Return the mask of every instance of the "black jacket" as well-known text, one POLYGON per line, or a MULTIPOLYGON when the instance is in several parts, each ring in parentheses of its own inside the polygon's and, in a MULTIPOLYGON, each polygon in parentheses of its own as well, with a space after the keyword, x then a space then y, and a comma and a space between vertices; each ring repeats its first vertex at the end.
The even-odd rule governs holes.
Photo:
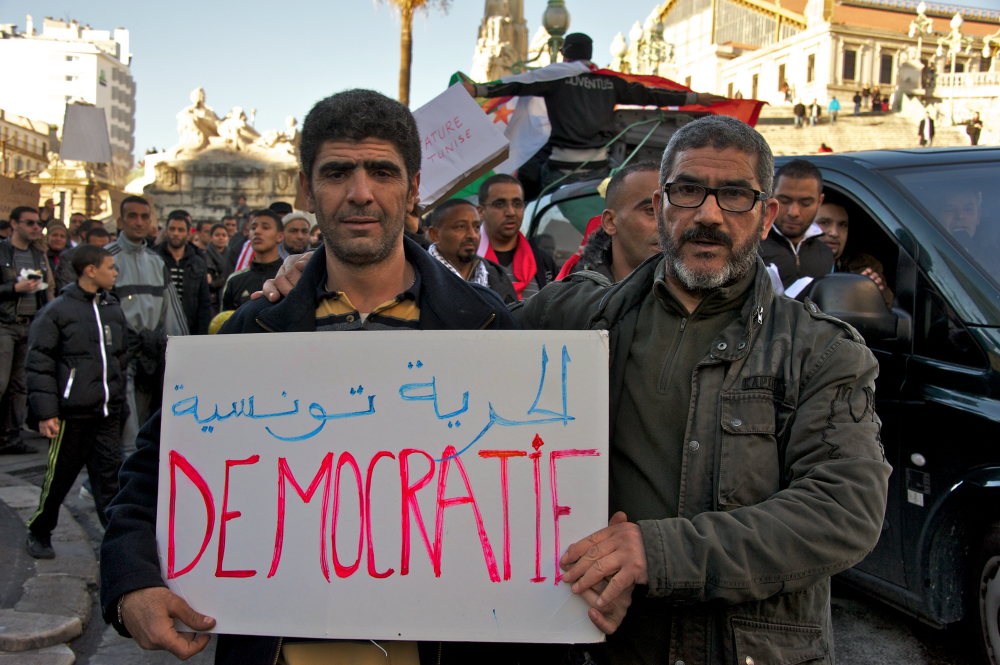
POLYGON ((523 96, 537 96, 545 99, 551 130, 549 142, 552 146, 570 149, 600 148, 608 144, 615 134, 614 115, 616 104, 632 104, 644 106, 679 106, 696 103, 696 93, 644 87, 639 83, 631 83, 620 77, 600 74, 582 74, 577 76, 533 83, 496 83, 476 85, 476 96, 484 97, 523 96))
POLYGON ((55 277, 55 293, 60 294, 63 288, 77 281, 78 277, 72 267, 72 257, 76 247, 69 247, 60 252, 58 265, 53 268, 55 277))
POLYGON ((248 241, 249 237, 237 232, 230 240, 227 246, 225 254, 230 263, 231 266, 235 267, 238 261, 239 256, 246 241, 248 241))
POLYGON ((222 293, 229 276, 233 271, 233 266, 229 261, 224 249, 221 253, 210 245, 205 252, 205 260, 208 271, 212 278, 209 289, 214 314, 218 312, 220 308, 222 293))
POLYGON ((228 311, 237 309, 246 302, 250 301, 250 296, 255 292, 261 290, 266 280, 274 278, 282 264, 283 260, 279 259, 265 264, 253 260, 249 267, 237 272, 232 273, 227 279, 221 298, 221 311, 228 311))
POLYGON ((783 286, 786 288, 799 279, 807 276, 815 279, 832 272, 834 261, 832 250, 821 240, 820 234, 806 238, 800 242, 797 253, 790 241, 773 226, 768 237, 760 243, 759 253, 766 266, 773 263, 777 266, 783 286))
POLYGON ((570 269, 569 274, 573 274, 585 270, 596 272, 604 276, 612 283, 616 281, 612 272, 613 254, 611 245, 612 237, 600 226, 589 237, 579 261, 570 269))
POLYGON ((929 130, 930 139, 933 139, 935 134, 935 125, 933 119, 925 118, 920 121, 918 128, 918 135, 923 141, 924 135, 925 123, 928 122, 930 123, 929 130))
POLYGON ((71 284, 35 317, 29 331, 29 344, 25 364, 29 411, 29 420, 32 424, 55 417, 64 418, 100 418, 119 412, 125 400, 127 356, 126 319, 116 297, 109 292, 87 293, 76 284, 71 284))
MULTIPOLYGON (((125 628, 117 623, 117 601, 123 594, 139 589, 165 586, 160 573, 155 534, 161 414, 157 412, 140 431, 137 441, 137 452, 127 459, 120 473, 121 490, 108 509, 109 524, 101 548, 101 601, 103 617, 123 635, 129 636, 125 628)), ((404 239, 405 255, 421 276, 419 330, 515 330, 518 326, 497 295, 488 289, 456 279, 452 273, 412 241, 404 239)), ((220 334, 315 331, 316 290, 326 279, 326 254, 321 251, 315 253, 303 272, 297 285, 283 300, 273 304, 265 298, 251 301, 237 311, 221 329, 220 334)), ((275 662, 280 645, 279 637, 220 635, 215 662, 230 665, 270 665, 275 662)))
POLYGON ((518 295, 504 268, 497 263, 483 257, 478 257, 483 263, 486 269, 489 288, 500 296, 504 303, 508 305, 518 301, 518 295))
MULTIPOLYGON (((11 324, 16 322, 17 316, 17 305, 21 295, 15 291, 15 284, 20 271, 15 267, 14 258, 14 248, 10 238, 0 241, 0 323, 11 324)), ((55 286, 51 277, 51 270, 44 252, 32 244, 28 246, 36 266, 42 273, 42 281, 50 284, 47 290, 38 291, 35 295, 38 311, 49 301, 55 286)))
POLYGON ((208 273, 206 263, 196 248, 189 244, 185 246, 185 252, 180 261, 176 261, 170 251, 168 243, 164 242, 154 248, 163 258, 168 271, 177 265, 183 269, 183 280, 181 301, 190 334, 203 335, 208 333, 209 324, 212 318, 211 301, 207 277, 208 273))

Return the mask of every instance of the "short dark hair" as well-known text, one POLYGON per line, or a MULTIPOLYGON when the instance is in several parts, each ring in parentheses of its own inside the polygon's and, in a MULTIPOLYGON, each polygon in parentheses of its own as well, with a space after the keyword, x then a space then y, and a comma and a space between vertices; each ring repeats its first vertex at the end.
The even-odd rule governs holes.
POLYGON ((429 215, 429 226, 440 227, 447 215, 447 211, 462 205, 467 205, 476 208, 471 202, 463 198, 452 198, 438 205, 429 215))
POLYGON ((78 277, 83 276, 85 268, 88 266, 100 267, 106 257, 112 257, 112 254, 107 250, 101 247, 95 245, 83 244, 76 248, 72 253, 71 262, 72 267, 78 277))
POLYGON ((110 238, 110 235, 103 225, 99 224, 88 229, 84 234, 84 243, 89 243, 92 237, 101 237, 110 238))
POLYGON ((182 221, 189 232, 190 232, 191 224, 187 216, 183 215, 183 211, 174 211, 169 214, 166 223, 166 227, 173 221, 182 221))
POLYGON ((659 165, 650 159, 629 164, 619 170, 611 179, 606 190, 606 208, 617 211, 619 206, 624 202, 619 200, 621 197, 626 178, 633 173, 640 172, 659 172, 659 165))
POLYGON ((250 212, 249 215, 247 224, 250 224, 256 218, 260 216, 267 217, 275 222, 279 232, 283 231, 283 224, 281 216, 275 212, 269 209, 263 209, 250 212))
POLYGON ((136 203, 144 205, 152 209, 148 201, 142 197, 133 195, 126 198, 121 202, 120 207, 119 213, 120 217, 124 217, 124 209, 126 205, 132 203, 136 203))
POLYGON ((484 205, 488 197, 490 188, 496 184, 509 183, 516 184, 520 187, 523 195, 524 189, 522 184, 516 177, 506 174, 496 174, 486 179, 480 186, 478 192, 478 201, 480 205, 484 205))
POLYGON ((780 177, 784 176, 790 178, 799 179, 812 178, 817 181, 820 194, 823 190, 823 178, 819 169, 812 162, 802 159, 795 159, 780 167, 775 174, 776 183, 780 177))
POLYGON ((167 217, 168 222, 173 219, 184 218, 189 218, 191 217, 189 212, 185 210, 181 209, 177 209, 170 212, 167 217))
POLYGON ((401 103, 373 90, 351 89, 333 95, 317 102, 306 117, 303 124, 299 149, 302 171, 307 174, 310 184, 316 157, 321 145, 326 141, 359 141, 371 138, 383 140, 392 144, 400 154, 410 183, 419 171, 422 157, 420 136, 412 113, 401 103))
POLYGON ((207 220, 203 220, 198 222, 197 221, 196 228, 199 233, 206 225, 212 226, 213 222, 207 220))
POLYGON ((81 216, 85 218, 86 220, 86 216, 84 213, 80 212, 75 212, 70 215, 70 218, 71 222, 73 218, 77 216, 81 216))
POLYGON ((294 209, 292 205, 282 201, 276 201, 269 205, 268 209, 282 216, 292 213, 294 209))
POLYGON ((27 212, 33 213, 37 215, 38 213, 37 209, 33 207, 29 206, 18 206, 13 209, 10 214, 9 218, 11 222, 19 222, 22 215, 27 212))
POLYGON ((224 215, 221 220, 223 223, 227 220, 230 220, 237 221, 237 216, 233 215, 224 215))
POLYGON ((214 235, 217 229, 221 229, 228 234, 228 231, 224 225, 219 223, 212 224, 210 231, 210 235, 214 235))
POLYGON ((87 231, 97 226, 103 227, 103 223, 97 220, 91 219, 86 219, 78 226, 78 232, 81 234, 86 234, 87 231))

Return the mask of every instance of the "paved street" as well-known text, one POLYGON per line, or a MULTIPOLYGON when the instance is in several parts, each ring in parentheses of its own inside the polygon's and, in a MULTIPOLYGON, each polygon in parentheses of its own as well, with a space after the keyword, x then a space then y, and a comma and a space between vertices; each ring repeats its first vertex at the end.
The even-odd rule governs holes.
MULTIPOLYGON (((837 664, 845 665, 978 665, 978 660, 966 654, 968 641, 955 629, 938 631, 843 586, 835 584, 833 606, 837 664)), ((130 640, 122 638, 101 619, 95 592, 92 618, 84 633, 70 644, 76 655, 78 665, 162 665, 178 662, 167 653, 142 651, 130 640)), ((0 541, 0 607, 12 607, 20 595, 20 586, 31 574, 33 562, 23 551, 25 528, 15 512, 0 503, 0 531, 6 535, 0 541)), ((104 532, 97 519, 92 500, 81 498, 79 490, 85 476, 83 472, 64 503, 87 533, 95 552, 99 554, 99 542, 104 532)), ((44 477, 44 455, 40 452, 36 455, 0 457, 0 470, 40 486, 44 477)), ((214 662, 214 640, 207 650, 187 662, 202 665, 214 662)))

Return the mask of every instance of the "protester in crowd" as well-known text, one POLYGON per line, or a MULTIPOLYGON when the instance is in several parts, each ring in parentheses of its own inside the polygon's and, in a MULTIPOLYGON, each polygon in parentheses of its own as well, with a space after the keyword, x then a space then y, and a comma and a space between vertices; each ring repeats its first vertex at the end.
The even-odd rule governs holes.
POLYGON ((268 209, 277 214, 281 218, 294 212, 294 209, 292 205, 283 201, 277 201, 272 203, 268 207, 268 209))
POLYGON ((975 112, 972 120, 967 123, 966 130, 972 146, 977 146, 979 142, 980 137, 983 127, 983 123, 980 119, 980 113, 975 112))
MULTIPOLYGON (((404 219, 418 193, 421 154, 419 132, 409 110, 397 102, 372 91, 351 89, 319 102, 308 115, 302 128, 300 188, 323 230, 325 251, 315 252, 302 275, 301 285, 278 305, 262 298, 239 309, 224 326, 225 333, 278 332, 322 330, 496 330, 516 327, 500 299, 488 289, 456 279, 444 266, 403 236, 404 219), (360 212, 377 215, 383 222, 359 228, 349 220, 360 212), (335 169, 317 167, 337 162, 335 169)), ((158 416, 143 431, 141 449, 125 463, 121 476, 122 488, 109 510, 110 521, 101 550, 101 600, 104 619, 146 649, 166 649, 183 660, 204 649, 210 636, 180 633, 173 627, 175 617, 196 631, 209 630, 215 621, 196 613, 184 600, 164 587, 155 540, 155 529, 160 433, 158 416)), ((269 665, 295 651, 278 637, 219 635, 215 662, 225 665, 269 665)), ((484 644, 443 643, 427 645, 441 665, 480 662, 484 644)), ((321 662, 349 662, 342 645, 325 641, 326 653, 317 655, 321 662)), ((491 652, 512 652, 505 662, 517 662, 518 645, 489 645, 491 652)), ((365 658, 383 657, 378 647, 370 644, 365 658)), ((271 218, 257 216, 255 222, 267 224, 271 218)), ((530 644, 531 653, 545 648, 530 644)))
POLYGON ((70 216, 68 229, 69 233, 69 247, 74 247, 84 242, 82 234, 83 234, 82 226, 87 219, 85 215, 81 213, 74 213, 70 216))
MULTIPOLYGON (((249 230, 249 220, 245 217, 241 217, 238 221, 238 230, 231 238, 227 245, 226 256, 232 266, 236 265, 240 255, 244 249, 244 245, 248 242, 249 230)), ((251 213, 248 211, 247 216, 251 213)))
POLYGON ((821 108, 819 104, 817 99, 814 99, 812 103, 809 106, 809 125, 812 127, 817 125, 821 112, 821 108))
POLYGON ((227 237, 232 238, 237 232, 237 220, 235 216, 227 215, 222 218, 221 223, 227 231, 227 237))
POLYGON ((488 241, 484 251, 480 252, 484 257, 502 266, 510 279, 520 299, 528 298, 554 279, 557 272, 553 258, 530 243, 520 231, 523 219, 525 207, 523 188, 517 178, 504 174, 497 174, 486 179, 480 186, 478 196, 478 209, 488 241))
MULTIPOLYGON (((60 255, 58 264, 53 266, 55 277, 55 295, 58 295, 64 287, 75 282, 78 277, 72 267, 72 257, 76 247, 66 247, 60 255)), ((86 239, 87 235, 91 230, 99 228, 104 232, 104 237, 109 237, 101 222, 91 219, 86 219, 78 225, 78 230, 85 243, 91 242, 86 239)))
POLYGON ((48 227, 51 223, 55 216, 55 207, 53 199, 50 198, 45 200, 42 206, 38 209, 39 219, 45 227, 48 227))
MULTIPOLYGON (((406 216, 404 226, 404 236, 412 240, 422 247, 424 250, 428 250, 432 241, 428 238, 424 222, 420 215, 419 198, 406 216)), ((426 215, 427 219, 431 216, 426 215)))
POLYGON ((195 225, 190 242, 200 253, 201 258, 205 258, 205 253, 212 242, 211 235, 211 230, 214 224, 210 221, 202 220, 195 225))
POLYGON ((250 213, 250 245, 253 251, 253 260, 247 268, 233 272, 228 278, 223 291, 221 311, 235 310, 250 300, 253 293, 260 290, 267 279, 273 279, 281 265, 283 260, 279 253, 279 248, 284 238, 282 221, 278 214, 271 210, 258 210, 250 213))
POLYGON ((163 260, 169 272, 171 282, 182 305, 189 333, 195 335, 207 334, 209 324, 212 317, 208 272, 206 262, 191 243, 194 236, 190 233, 190 225, 186 217, 179 216, 169 219, 166 227, 167 239, 156 248, 163 260))
POLYGON ((821 238, 823 231, 812 222, 823 200, 823 180, 818 168, 806 160, 796 159, 787 163, 777 171, 774 195, 778 202, 778 213, 767 237, 760 243, 759 251, 765 265, 776 265, 782 285, 787 288, 801 278, 809 277, 814 279, 831 272, 833 267, 833 254, 821 238))
POLYGON ((863 99, 860 91, 855 93, 855 94, 852 100, 854 104, 854 116, 859 116, 863 99))
MULTIPOLYGON (((544 73, 547 68, 537 70, 538 80, 532 83, 516 82, 496 82, 484 84, 463 83, 466 89, 474 97, 535 96, 544 98, 552 129, 548 142, 551 152, 541 171, 541 187, 546 186, 566 176, 586 163, 586 167, 562 182, 599 177, 607 173, 607 146, 615 134, 614 114, 616 105, 623 104, 664 107, 699 104, 705 107, 726 99, 715 94, 648 88, 637 82, 631 83, 620 77, 600 74, 584 73, 547 80, 544 73)), ((564 62, 548 65, 557 69, 573 62, 589 62, 592 56, 592 39, 584 33, 574 33, 566 36, 561 49, 564 62)))
POLYGON ((652 202, 652 195, 658 188, 659 165, 651 161, 642 161, 626 165, 611 179, 606 190, 606 207, 600 219, 600 225, 590 236, 579 261, 563 272, 570 275, 583 269, 598 272, 614 283, 622 280, 644 261, 660 252, 659 239, 652 202))
POLYGON ((833 252, 834 260, 834 271, 859 274, 869 277, 876 283, 883 294, 887 307, 891 309, 893 300, 893 293, 887 286, 882 263, 872 255, 861 252, 846 253, 850 221, 846 206, 837 200, 826 197, 816 214, 815 223, 825 232, 821 238, 833 252))
POLYGON ((149 247, 153 247, 160 243, 165 238, 165 234, 161 233, 164 231, 156 220, 153 220, 148 226, 144 240, 149 247))
POLYGON ((769 277, 755 250, 778 213, 771 191, 773 162, 769 145, 755 130, 728 116, 707 116, 683 126, 672 137, 663 157, 659 190, 654 195, 663 259, 648 261, 614 287, 584 272, 547 287, 537 296, 512 308, 524 328, 609 330, 611 335, 610 526, 568 547, 560 562, 573 591, 589 600, 600 596, 605 613, 590 611, 591 620, 609 635, 605 645, 586 645, 600 663, 709 663, 793 662, 808 658, 828 659, 834 650, 830 613, 830 576, 861 561, 874 547, 882 528, 890 470, 879 442, 879 422, 871 402, 878 365, 854 329, 808 305, 774 296, 769 277))
POLYGON ((828 105, 828 109, 830 116, 831 120, 831 124, 836 124, 837 120, 837 116, 841 109, 840 103, 834 95, 828 105))
POLYGON ((920 122, 918 128, 918 136, 920 147, 931 147, 932 145, 935 132, 935 125, 933 120, 929 111, 928 111, 920 122))
POLYGON ((85 234, 85 244, 92 245, 100 247, 104 247, 112 241, 111 236, 103 226, 104 225, 97 225, 87 230, 85 234))
POLYGON ((234 210, 234 215, 239 219, 247 220, 251 211, 250 207, 248 206, 246 197, 242 194, 237 197, 237 204, 234 210))
POLYGON ((0 220, 0 239, 5 239, 9 238, 12 232, 12 226, 10 220, 0 220))
POLYGON ((37 452, 20 440, 20 429, 25 420, 26 395, 24 362, 27 353, 29 328, 37 312, 52 299, 55 290, 51 270, 44 252, 34 244, 41 236, 42 227, 36 208, 20 206, 11 210, 10 219, 12 232, 9 238, 0 241, 0 265, 5 266, 0 272, 0 396, 0 454, 23 454, 37 452))
POLYGON ((51 224, 46 228, 45 239, 47 248, 46 255, 50 266, 57 275, 60 259, 60 254, 68 247, 69 233, 68 229, 60 223, 56 222, 51 224))
POLYGON ((120 303, 128 325, 129 364, 127 374, 127 394, 128 414, 122 437, 122 450, 126 456, 134 451, 137 432, 161 401, 167 335, 188 335, 185 313, 172 283, 170 274, 162 255, 146 243, 149 230, 153 226, 151 205, 141 197, 129 196, 120 203, 119 237, 106 248, 115 258, 118 274, 114 292, 120 303))
POLYGON ((798 100, 796 104, 794 105, 793 110, 796 128, 802 128, 805 122, 806 108, 802 101, 798 100))
POLYGON ((308 249, 309 239, 309 219, 305 213, 299 212, 293 212, 284 216, 282 220, 284 239, 282 243, 284 250, 285 257, 291 254, 300 254, 304 252, 308 249))
POLYGON ((310 239, 309 246, 310 249, 317 249, 323 242, 321 230, 318 224, 314 225, 310 231, 309 238, 310 239))
POLYGON ((127 358, 126 317, 112 293, 117 273, 114 257, 102 247, 81 245, 71 259, 79 279, 39 313, 30 328, 26 370, 30 423, 37 423, 38 432, 52 440, 38 509, 28 521, 27 550, 35 559, 50 559, 55 557, 50 536, 57 523, 60 505, 74 483, 81 469, 86 466, 98 518, 103 527, 108 526, 105 510, 118 491, 118 474, 121 464, 121 413, 125 400, 127 358))
POLYGON ((205 260, 210 280, 209 285, 213 317, 218 314, 221 308, 221 299, 222 291, 228 278, 232 271, 232 267, 225 255, 225 251, 229 238, 226 228, 221 224, 217 224, 211 228, 211 241, 205 254, 205 260))
POLYGON ((475 283, 489 288, 498 294, 506 305, 518 300, 517 294, 504 269, 497 263, 478 256, 477 251, 481 241, 481 221, 477 208, 466 199, 457 198, 445 201, 432 211, 427 234, 431 242, 427 251, 463 280, 475 283))

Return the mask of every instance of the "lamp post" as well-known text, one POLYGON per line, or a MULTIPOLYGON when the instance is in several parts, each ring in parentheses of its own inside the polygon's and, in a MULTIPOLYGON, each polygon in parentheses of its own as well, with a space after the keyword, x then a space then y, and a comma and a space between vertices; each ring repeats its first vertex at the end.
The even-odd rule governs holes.
POLYGON ((555 62, 560 49, 563 43, 563 37, 566 33, 570 24, 570 15, 565 6, 565 0, 548 0, 548 5, 542 17, 542 24, 550 36, 549 43, 551 62, 555 62))
POLYGON ((983 37, 984 44, 982 52, 983 57, 991 60, 990 65, 990 71, 991 73, 995 72, 995 57, 1000 46, 1000 28, 996 33, 983 37))
POLYGON ((949 99, 950 112, 952 125, 954 125, 954 89, 958 81, 956 74, 956 56, 964 47, 967 55, 971 52, 972 44, 975 42, 973 38, 962 35, 961 28, 964 22, 960 13, 956 13, 950 23, 952 29, 949 34, 939 39, 936 54, 939 58, 944 56, 944 47, 947 46, 951 64, 950 68, 951 80, 949 99))
POLYGON ((933 31, 933 21, 926 16, 926 4, 921 0, 917 8, 917 16, 910 24, 908 33, 910 38, 917 37, 917 59, 919 62, 922 58, 922 39, 925 34, 930 35, 933 31))

